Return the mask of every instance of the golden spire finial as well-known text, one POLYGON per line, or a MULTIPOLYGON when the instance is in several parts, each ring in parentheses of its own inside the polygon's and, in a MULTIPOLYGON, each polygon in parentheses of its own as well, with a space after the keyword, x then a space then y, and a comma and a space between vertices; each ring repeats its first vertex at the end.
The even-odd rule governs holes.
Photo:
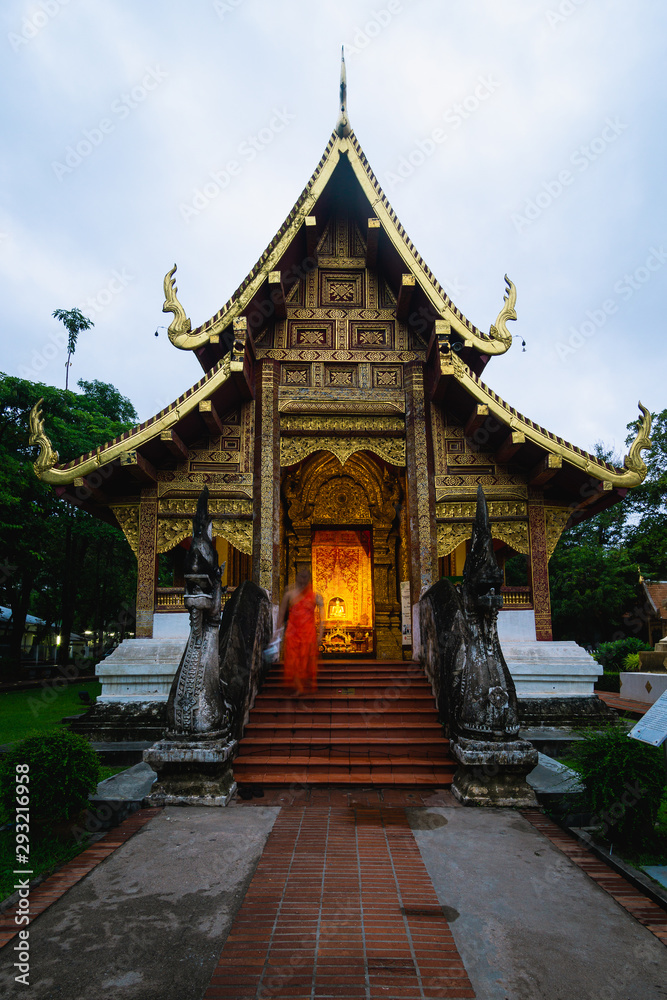
POLYGON ((346 102, 347 98, 346 72, 344 56, 344 46, 342 46, 341 51, 340 97, 340 106, 339 115, 335 130, 339 137, 344 137, 349 136, 352 130, 348 119, 346 102))

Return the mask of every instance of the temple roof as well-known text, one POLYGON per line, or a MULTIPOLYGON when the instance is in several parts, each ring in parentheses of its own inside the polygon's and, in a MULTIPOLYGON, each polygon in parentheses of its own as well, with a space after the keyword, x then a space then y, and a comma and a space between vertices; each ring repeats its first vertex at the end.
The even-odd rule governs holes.
POLYGON ((650 415, 643 405, 638 434, 621 469, 609 464, 558 437, 512 408, 479 379, 489 357, 506 352, 513 341, 506 324, 515 318, 516 289, 506 276, 507 289, 499 315, 487 334, 475 327, 455 306, 415 248, 385 196, 351 128, 347 114, 345 72, 342 63, 339 119, 316 169, 278 232, 237 290, 215 315, 194 330, 177 296, 174 266, 164 279, 165 311, 174 315, 168 334, 175 347, 196 352, 206 375, 161 412, 104 445, 62 465, 45 432, 39 401, 30 413, 31 443, 40 447, 34 471, 63 497, 107 520, 113 520, 107 504, 115 497, 126 495, 157 479, 157 470, 187 457, 188 451, 223 414, 254 397, 254 337, 266 322, 267 311, 258 307, 266 301, 275 303, 276 290, 284 302, 291 287, 302 278, 304 262, 317 263, 317 249, 332 211, 341 203, 352 211, 366 235, 365 250, 367 267, 371 254, 399 294, 402 286, 410 286, 412 296, 408 321, 425 344, 425 385, 430 399, 457 417, 467 436, 486 419, 486 447, 500 463, 511 461, 530 486, 547 486, 555 503, 571 507, 574 519, 588 517, 617 501, 628 488, 640 483, 647 472, 640 453, 650 447, 650 415))
POLYGON ((249 273, 227 302, 216 314, 193 330, 182 306, 176 297, 172 269, 165 278, 165 311, 174 312, 175 318, 169 328, 169 338, 177 348, 195 351, 204 369, 208 370, 230 347, 232 321, 243 314, 248 315, 250 328, 255 336, 258 331, 252 323, 253 307, 269 297, 269 275, 291 269, 297 281, 293 263, 310 259, 309 247, 322 232, 326 220, 318 210, 342 189, 348 199, 356 197, 358 213, 379 223, 379 253, 399 287, 402 274, 413 277, 420 300, 413 311, 425 328, 437 320, 447 321, 453 336, 460 344, 467 362, 478 371, 482 370, 488 357, 506 352, 513 341, 505 323, 515 318, 516 289, 506 277, 507 291, 500 313, 488 333, 484 333, 468 320, 450 299, 411 241, 381 188, 352 129, 340 136, 335 129, 315 170, 285 221, 249 273), (357 192, 351 191, 346 172, 351 172, 357 192))

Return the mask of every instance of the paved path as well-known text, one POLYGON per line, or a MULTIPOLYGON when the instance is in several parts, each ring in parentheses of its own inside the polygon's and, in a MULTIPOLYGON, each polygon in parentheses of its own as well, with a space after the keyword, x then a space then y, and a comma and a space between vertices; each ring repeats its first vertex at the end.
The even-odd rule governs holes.
POLYGON ((476 996, 478 1000, 667 1000, 667 948, 522 816, 510 810, 462 809, 445 793, 406 811, 394 789, 384 803, 382 793, 317 796, 284 796, 292 803, 235 805, 225 809, 166 808, 38 917, 30 932, 31 971, 29 988, 14 983, 12 941, 0 953, 0 996, 53 1000, 174 1000, 341 997, 398 1000, 476 996))

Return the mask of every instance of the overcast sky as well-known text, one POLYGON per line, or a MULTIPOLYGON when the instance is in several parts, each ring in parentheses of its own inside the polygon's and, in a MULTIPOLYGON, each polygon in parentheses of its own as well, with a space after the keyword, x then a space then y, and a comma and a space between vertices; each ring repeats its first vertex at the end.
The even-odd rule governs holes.
POLYGON ((318 162, 337 118, 340 44, 346 45, 350 121, 379 181, 416 247, 466 317, 486 332, 501 308, 506 271, 516 284, 518 321, 510 328, 521 337, 507 355, 491 360, 484 377, 494 390, 529 417, 589 451, 598 440, 624 451, 625 424, 636 416, 639 397, 653 411, 666 408, 665 288, 667 283, 665 84, 667 7, 658 0, 323 0, 140 0, 4 0, 0 17, 0 78, 3 84, 0 231, 3 372, 64 386, 64 350, 54 339, 62 328, 51 316, 54 309, 79 306, 96 327, 81 335, 69 377, 110 381, 132 400, 144 420, 202 377, 194 355, 171 347, 164 328, 172 318, 161 313, 163 275, 177 261, 179 296, 195 328, 223 306, 280 226, 318 162))

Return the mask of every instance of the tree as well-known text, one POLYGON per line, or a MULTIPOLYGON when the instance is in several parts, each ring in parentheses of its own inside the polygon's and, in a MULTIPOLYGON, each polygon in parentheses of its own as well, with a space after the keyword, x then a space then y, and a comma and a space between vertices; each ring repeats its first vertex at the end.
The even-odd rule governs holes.
MULTIPOLYGON (((646 579, 667 579, 667 409, 654 415, 651 435, 652 445, 651 451, 643 455, 647 466, 647 475, 643 483, 630 492, 624 504, 627 515, 627 526, 625 532, 625 541, 629 551, 646 579)), ((628 445, 636 433, 637 424, 629 424, 627 429, 631 432, 627 440, 628 445)))
POLYGON ((52 313, 53 317, 63 322, 63 324, 68 332, 68 352, 66 364, 66 377, 65 390, 68 390, 68 382, 70 362, 71 355, 75 352, 78 337, 79 333, 88 329, 94 326, 94 322, 84 316, 78 308, 74 308, 70 310, 57 309, 52 313))
POLYGON ((34 450, 28 446, 28 413, 36 401, 43 396, 49 436, 64 463, 128 430, 128 422, 118 419, 119 414, 134 413, 133 406, 112 387, 98 382, 90 395, 82 395, 0 374, 0 563, 0 599, 12 609, 9 670, 17 672, 26 614, 32 606, 51 624, 62 626, 61 658, 67 655, 71 627, 86 628, 88 623, 110 616, 118 619, 131 591, 136 562, 122 533, 81 510, 58 500, 52 488, 38 479, 33 472, 34 450), (111 579, 104 584, 108 607, 95 610, 94 603, 99 597, 100 576, 107 571, 111 579))
MULTIPOLYGON (((643 456, 647 466, 647 474, 643 484, 630 490, 623 501, 564 532, 550 561, 549 568, 554 636, 559 639, 574 639, 582 644, 594 645, 602 641, 622 638, 631 629, 636 636, 645 621, 643 607, 645 599, 639 592, 639 571, 648 579, 667 579, 667 409, 653 416, 652 449, 643 456)), ((597 457, 620 466, 621 460, 599 444, 595 446, 597 457)), ((638 423, 628 424, 630 435, 625 443, 632 444, 638 429, 638 423)))

